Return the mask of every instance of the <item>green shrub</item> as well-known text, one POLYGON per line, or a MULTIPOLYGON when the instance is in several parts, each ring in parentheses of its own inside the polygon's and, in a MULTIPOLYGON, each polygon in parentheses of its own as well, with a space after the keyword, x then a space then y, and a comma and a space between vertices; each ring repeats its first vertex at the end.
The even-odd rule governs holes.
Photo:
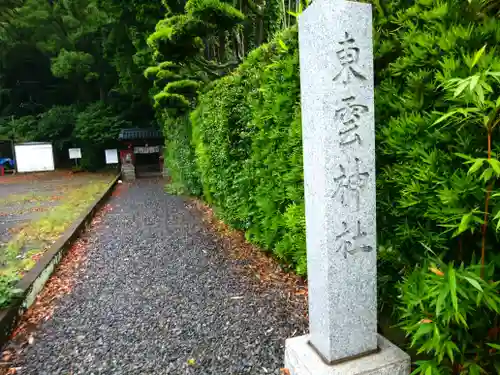
POLYGON ((51 68, 52 72, 55 77, 70 78, 74 76, 84 76, 90 73, 95 61, 94 57, 90 54, 85 52, 69 51, 63 48, 59 53, 59 55, 53 58, 51 68))
POLYGON ((114 112, 113 108, 101 102, 96 102, 89 105, 76 116, 76 123, 73 134, 74 140, 78 146, 82 148, 82 158, 79 162, 80 167, 84 170, 89 171, 96 171, 105 166, 104 150, 108 147, 116 147, 118 140, 118 135, 121 129, 130 127, 130 123, 124 120, 114 112))
MULTIPOLYGON (((379 51, 377 61, 386 68, 378 70, 376 98, 377 152, 378 180, 377 191, 379 243, 397 249, 413 264, 423 255, 420 243, 424 243, 436 250, 457 254, 460 247, 476 242, 475 236, 464 236, 460 241, 452 235, 461 220, 461 214, 479 205, 483 198, 482 187, 467 171, 462 158, 455 153, 473 154, 477 156, 477 150, 483 150, 487 134, 465 124, 461 127, 433 125, 440 112, 446 112, 451 103, 445 96, 443 85, 447 78, 468 76, 468 69, 462 62, 462 55, 472 55, 486 44, 493 46, 498 44, 500 37, 500 25, 495 18, 486 18, 476 9, 477 1, 467 2, 451 0, 436 2, 420 1, 408 9, 395 11, 388 19, 395 30, 384 40, 379 39, 375 49, 379 51)), ((493 63, 491 68, 497 70, 493 63)))
POLYGON ((154 96, 155 106, 157 108, 167 108, 170 110, 176 110, 181 112, 190 108, 190 102, 182 95, 174 93, 170 93, 163 91, 154 96))
POLYGON ((95 172, 105 167, 105 160, 104 153, 105 147, 100 146, 87 143, 84 143, 81 148, 82 154, 82 158, 78 160, 77 170, 74 171, 82 171, 95 172))
POLYGON ((10 275, 0 274, 0 308, 5 308, 13 304, 18 299, 22 296, 22 290, 15 288, 15 284, 18 282, 18 278, 14 276, 9 274, 10 275))
POLYGON ((160 71, 160 68, 157 66, 153 66, 155 67, 149 67, 145 69, 144 74, 145 78, 152 81, 156 80, 157 76, 160 71))
MULTIPOLYGON (((475 264, 468 266, 461 265, 457 268, 453 263, 447 264, 440 259, 430 259, 411 273, 402 284, 402 293, 401 326, 410 337, 412 346, 418 347, 418 352, 427 354, 431 359, 416 361, 417 367, 414 373, 435 375, 442 374, 498 374, 500 367, 500 355, 495 323, 500 312, 500 298, 498 294, 500 281, 488 282, 481 277, 481 267, 475 264)), ((489 280, 493 275, 493 268, 489 267, 487 274, 489 280)))
POLYGON ((169 93, 182 95, 186 97, 191 99, 196 97, 197 91, 200 87, 200 83, 192 80, 181 80, 169 83, 165 86, 165 91, 169 93))
POLYGON ((376 95, 377 122, 378 206, 378 233, 381 263, 385 288, 380 298, 397 308, 397 317, 416 351, 424 357, 417 362, 416 375, 500 373, 498 325, 499 302, 498 269, 500 258, 496 253, 499 242, 497 231, 500 207, 496 185, 500 176, 500 149, 494 142, 499 137, 500 109, 500 59, 494 48, 500 40, 500 25, 497 19, 486 14, 480 1, 465 2, 451 0, 438 2, 418 1, 407 9, 392 9, 385 19, 379 18, 377 23, 385 28, 382 36, 377 38, 378 83, 376 95), (431 247, 439 256, 426 253, 431 247), (395 294, 401 298, 397 305, 395 294))
POLYGON ((55 148, 62 150, 66 144, 72 140, 72 134, 75 126, 78 110, 76 106, 54 106, 46 112, 39 115, 38 128, 41 140, 46 141, 53 142, 55 148))
POLYGON ((164 131, 166 145, 165 149, 164 162, 168 168, 172 183, 166 188, 169 192, 177 194, 187 194, 197 196, 201 195, 201 187, 199 175, 195 160, 194 149, 192 146, 192 135, 191 126, 188 115, 178 116, 172 116, 165 111, 161 116, 164 124, 164 131))
POLYGON ((206 27, 204 23, 199 20, 187 15, 176 15, 159 22, 154 33, 149 36, 148 40, 148 44, 164 57, 177 61, 181 61, 185 59, 196 55, 203 46, 202 42, 198 36, 206 27))
POLYGON ((244 20, 245 16, 237 9, 227 3, 217 0, 188 0, 185 8, 187 13, 192 16, 201 20, 206 23, 210 24, 222 29, 228 30, 244 20))
POLYGON ((30 115, 18 118, 10 119, 5 119, 0 126, 0 131, 3 138, 8 139, 12 139, 17 142, 38 141, 40 140, 40 134, 38 130, 38 125, 36 117, 30 115))
MULTIPOLYGON (((425 255, 421 242, 445 255, 445 260, 470 260, 473 252, 477 252, 481 237, 480 223, 475 222, 476 231, 455 235, 465 214, 484 209, 484 184, 468 172, 468 168, 457 152, 475 157, 485 156, 486 133, 479 131, 477 126, 467 122, 454 126, 434 125, 435 120, 453 104, 447 96, 443 86, 450 77, 466 77, 471 73, 463 60, 463 56, 472 56, 485 45, 497 45, 500 37, 500 26, 496 18, 482 15, 478 1, 466 2, 449 0, 436 2, 419 1, 407 9, 396 6, 385 9, 387 16, 379 11, 376 18, 376 76, 377 186, 377 217, 379 249, 389 249, 397 252, 398 261, 391 271, 385 262, 386 275, 391 274, 391 281, 383 291, 389 295, 398 295, 395 290, 402 266, 417 264, 425 255)), ((492 70, 498 70, 499 59, 492 56, 489 62, 492 70)), ((494 248, 498 242, 493 234, 486 245, 494 248)))
POLYGON ((95 146, 103 146, 109 143, 114 144, 118 138, 118 135, 121 129, 130 126, 130 124, 114 113, 112 108, 101 102, 97 102, 89 105, 83 111, 79 113, 76 119, 76 125, 74 131, 74 137, 83 142, 91 144, 95 146))
POLYGON ((282 34, 273 42, 256 49, 235 72, 217 81, 207 92, 200 96, 198 104, 191 116, 196 153, 205 199, 216 206, 222 219, 237 228, 245 230, 247 239, 271 251, 284 262, 294 265, 300 274, 306 274, 302 156, 301 138, 297 30, 293 29, 282 34), (282 42, 287 48, 281 47, 282 42))

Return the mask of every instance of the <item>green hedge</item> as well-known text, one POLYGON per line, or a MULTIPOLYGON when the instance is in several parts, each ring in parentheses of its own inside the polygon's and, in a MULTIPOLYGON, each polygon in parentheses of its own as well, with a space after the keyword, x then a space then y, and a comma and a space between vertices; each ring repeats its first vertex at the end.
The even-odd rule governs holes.
POLYGON ((238 69, 231 74, 211 84, 199 98, 195 109, 189 116, 169 114, 164 110, 163 118, 166 147, 165 161, 170 170, 172 181, 168 188, 171 192, 201 195, 206 201, 214 206, 219 217, 232 226, 245 231, 248 240, 272 252, 285 263, 293 265, 300 274, 306 274, 303 181, 301 136, 297 29, 291 29, 282 34, 272 43, 264 45, 252 52, 238 69))
MULTIPOLYGON (((391 286, 391 291, 402 276, 401 269, 418 262, 426 253, 423 243, 439 252, 448 252, 451 260, 464 244, 469 248, 461 254, 469 257, 476 249, 480 228, 479 220, 473 233, 458 240, 453 234, 467 212, 481 206, 483 197, 481 184, 467 173, 468 167, 456 153, 466 153, 476 157, 481 156, 479 145, 484 144, 485 134, 469 127, 434 127, 433 122, 449 107, 443 88, 444 82, 452 76, 465 77, 470 73, 462 61, 465 56, 471 56, 485 44, 492 46, 499 45, 500 23, 475 1, 467 5, 457 0, 409 3, 394 0, 375 7, 375 52, 377 143, 378 231, 381 277, 381 285, 391 286)), ((295 267, 299 274, 306 273, 303 184, 297 30, 293 28, 277 36, 274 41, 253 51, 233 73, 214 82, 200 95, 190 118, 180 117, 166 133, 174 141, 166 143, 173 169, 178 171, 172 180, 193 194, 202 193, 204 199, 215 207, 219 216, 233 227, 244 230, 249 240, 272 252, 279 258, 295 267)), ((494 70, 500 70, 492 50, 481 64, 491 63, 494 70)), ((488 246, 496 245, 497 239, 492 235, 488 246)), ((500 201, 493 213, 500 211, 500 201)))
POLYGON ((179 194, 188 194, 198 196, 201 194, 201 187, 199 175, 191 140, 192 136, 191 124, 188 115, 174 116, 164 112, 161 116, 164 124, 164 134, 166 144, 164 158, 164 164, 168 167, 171 183, 167 186, 167 190, 172 193, 179 194))
MULTIPOLYGON (((464 78, 483 70, 500 71, 500 58, 494 48, 500 41, 500 23, 491 10, 479 1, 466 2, 455 0, 442 1, 418 1, 407 9, 400 9, 396 1, 384 14, 376 16, 376 77, 377 181, 378 246, 380 259, 387 258, 383 272, 389 278, 386 291, 395 287, 401 276, 401 269, 412 270, 414 265, 422 261, 428 247, 445 259, 468 263, 480 253, 484 210, 485 183, 469 171, 469 166, 459 154, 465 154, 474 157, 486 157, 487 132, 471 120, 452 125, 447 121, 434 125, 437 119, 454 105, 473 106, 469 98, 461 103, 459 98, 446 96, 445 86, 451 78, 464 78), (468 68, 467 63, 486 44, 486 52, 474 69, 468 68)), ((486 245, 492 253, 498 248, 497 222, 490 219, 486 245)), ((500 134, 497 127, 493 135, 493 155, 499 155, 500 149, 496 140, 500 134)), ((494 215, 500 210, 500 201, 495 197, 489 204, 494 215)), ((499 85, 493 88, 497 99, 499 85)))
POLYGON ((306 273, 303 182, 301 135, 297 30, 292 28, 279 36, 274 41, 255 50, 234 73, 217 81, 210 90, 201 96, 196 109, 191 116, 197 161, 201 175, 204 197, 217 208, 222 219, 233 226, 246 231, 247 239, 273 252, 286 263, 295 265, 299 274, 306 273))

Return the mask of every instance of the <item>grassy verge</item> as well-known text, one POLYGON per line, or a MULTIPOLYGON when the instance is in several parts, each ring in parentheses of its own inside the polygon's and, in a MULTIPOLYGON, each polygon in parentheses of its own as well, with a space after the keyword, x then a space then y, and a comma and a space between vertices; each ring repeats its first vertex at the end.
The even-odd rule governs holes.
POLYGON ((0 307, 5 307, 19 291, 13 289, 13 285, 28 271, 34 267, 41 256, 72 224, 109 185, 112 177, 93 180, 89 180, 87 184, 67 190, 57 206, 53 207, 41 216, 34 220, 21 226, 13 238, 0 249, 0 307))

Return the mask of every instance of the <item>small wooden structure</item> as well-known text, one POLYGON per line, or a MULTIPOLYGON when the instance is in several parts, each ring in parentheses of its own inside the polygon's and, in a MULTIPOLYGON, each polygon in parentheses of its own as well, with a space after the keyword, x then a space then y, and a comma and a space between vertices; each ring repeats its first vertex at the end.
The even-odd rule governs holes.
POLYGON ((120 157, 122 173, 123 178, 130 180, 140 177, 146 177, 161 176, 163 172, 163 149, 164 139, 161 131, 153 128, 144 129, 140 128, 131 128, 127 129, 122 129, 119 135, 119 142, 123 145, 120 150, 120 157))

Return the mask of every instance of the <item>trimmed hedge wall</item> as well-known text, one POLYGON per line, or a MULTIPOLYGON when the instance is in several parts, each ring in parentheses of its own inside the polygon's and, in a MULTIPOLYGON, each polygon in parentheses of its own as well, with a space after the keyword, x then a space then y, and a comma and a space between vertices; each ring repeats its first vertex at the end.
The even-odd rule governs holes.
POLYGON ((189 194, 197 196, 201 195, 201 187, 198 170, 195 159, 194 150, 192 146, 192 135, 191 124, 188 115, 184 115, 177 117, 164 113, 162 116, 166 146, 164 150, 164 164, 168 167, 171 180, 171 184, 167 185, 167 191, 174 194, 189 194))
POLYGON ((226 222, 237 228, 245 230, 247 239, 271 251, 287 263, 295 265, 299 274, 305 274, 306 268, 301 126, 300 121, 300 97, 297 32, 295 28, 282 33, 273 42, 256 49, 234 73, 217 81, 210 90, 201 96, 196 109, 191 115, 197 161, 201 175, 204 196, 207 201, 219 208, 219 216, 226 222))
MULTIPOLYGON (((394 0, 374 8, 374 33, 376 100, 377 163, 377 221, 378 227, 379 287, 396 294, 395 286, 409 267, 427 255, 425 245, 453 259, 458 252, 469 258, 476 249, 480 234, 481 217, 471 225, 471 233, 462 235, 459 241, 454 234, 468 212, 482 206, 484 198, 482 182, 468 173, 469 166, 456 153, 463 153, 477 157, 484 156, 485 133, 469 125, 458 127, 432 125, 451 106, 442 85, 451 77, 465 77, 471 73, 465 62, 484 46, 496 46, 500 36, 498 19, 474 2, 467 5, 457 0, 447 0, 438 4, 428 1, 410 3, 394 0)), ((168 153, 167 162, 173 169, 174 188, 180 187, 195 195, 200 195, 215 208, 219 217, 232 226, 245 231, 248 239, 271 252, 302 274, 306 273, 304 210, 297 28, 280 33, 273 41, 254 50, 234 72, 210 84, 199 96, 192 113, 165 122, 168 153)), ((488 48, 479 65, 499 72, 500 63, 493 48, 488 48)), ((496 230, 497 222, 490 220, 491 237, 487 241, 492 246, 498 242, 496 230)), ((495 197, 492 214, 499 212, 500 206, 495 197)), ((494 153, 500 152, 497 145, 493 144, 494 153)))
POLYGON ((282 33, 271 43, 254 50, 233 73, 214 82, 200 95, 195 109, 189 116, 174 117, 164 114, 166 142, 165 160, 170 169, 172 184, 167 188, 172 192, 200 195, 215 208, 218 216, 231 226, 245 231, 248 240, 272 252, 285 263, 294 266, 299 274, 306 274, 305 232, 299 84, 299 71, 297 29, 293 28, 282 33))

